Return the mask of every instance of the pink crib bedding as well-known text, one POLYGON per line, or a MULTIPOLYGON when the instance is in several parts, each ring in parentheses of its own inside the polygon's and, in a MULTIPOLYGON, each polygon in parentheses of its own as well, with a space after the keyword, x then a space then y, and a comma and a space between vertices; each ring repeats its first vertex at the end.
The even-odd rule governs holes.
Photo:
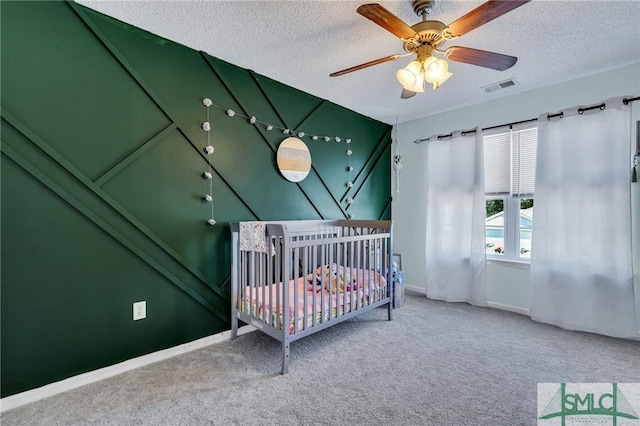
MULTIPOLYGON (((380 273, 369 270, 344 269, 340 266, 333 264, 331 271, 346 274, 351 284, 344 286, 342 292, 332 291, 337 287, 330 289, 326 277, 323 286, 309 281, 308 276, 289 281, 289 317, 287 322, 290 334, 294 333, 294 326, 297 310, 297 330, 300 331, 357 309, 365 305, 381 300, 386 293, 386 280, 380 273), (297 285, 297 298, 294 290, 297 285), (306 298, 306 312, 305 309, 305 296, 306 298)), ((283 293, 282 282, 264 287, 247 287, 243 299, 242 310, 273 326, 277 326, 276 309, 281 324, 286 323, 283 319, 284 306, 282 302, 278 303, 278 294, 282 301, 283 293)))

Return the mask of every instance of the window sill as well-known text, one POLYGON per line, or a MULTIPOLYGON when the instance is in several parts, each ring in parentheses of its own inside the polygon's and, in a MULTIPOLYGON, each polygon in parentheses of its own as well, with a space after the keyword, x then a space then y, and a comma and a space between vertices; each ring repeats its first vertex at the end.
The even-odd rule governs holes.
POLYGON ((492 258, 486 257, 486 264, 517 269, 530 270, 530 262, 528 261, 509 259, 502 259, 492 258))

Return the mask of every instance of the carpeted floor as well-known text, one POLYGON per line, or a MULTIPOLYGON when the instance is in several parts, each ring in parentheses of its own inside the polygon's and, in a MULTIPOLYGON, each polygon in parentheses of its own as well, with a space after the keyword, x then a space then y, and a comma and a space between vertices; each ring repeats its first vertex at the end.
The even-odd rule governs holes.
POLYGON ((1 414, 1 426, 20 425, 310 425, 488 425, 492 426, 535 425, 537 414, 537 382, 640 382, 640 343, 569 331, 534 322, 524 316, 496 310, 430 300, 407 291, 405 306, 394 311, 394 321, 386 321, 386 309, 379 309, 293 343, 289 375, 279 375, 281 344, 260 332, 248 333, 233 341, 214 345, 141 368, 1 414))

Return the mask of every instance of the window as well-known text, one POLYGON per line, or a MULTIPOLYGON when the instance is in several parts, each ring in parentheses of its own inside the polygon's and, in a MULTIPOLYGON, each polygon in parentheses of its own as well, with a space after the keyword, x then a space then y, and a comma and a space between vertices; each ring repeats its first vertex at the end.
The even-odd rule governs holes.
POLYGON ((484 149, 486 211, 486 253, 488 258, 525 261, 531 258, 531 251, 535 174, 535 159, 537 144, 537 127, 530 127, 503 133, 485 133, 483 138, 484 149))

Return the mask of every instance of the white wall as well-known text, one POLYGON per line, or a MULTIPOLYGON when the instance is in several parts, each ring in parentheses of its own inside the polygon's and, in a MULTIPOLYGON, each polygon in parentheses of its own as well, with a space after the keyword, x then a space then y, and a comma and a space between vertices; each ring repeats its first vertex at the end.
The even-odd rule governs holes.
MULTIPOLYGON (((629 95, 640 96, 640 63, 630 66, 575 80, 510 96, 404 123, 398 125, 397 134, 403 166, 400 177, 400 193, 393 193, 394 251, 402 255, 406 284, 412 287, 424 288, 425 276, 425 245, 426 189, 425 166, 426 143, 414 144, 414 139, 425 138, 435 134, 445 134, 455 130, 471 129, 477 126, 486 127, 534 118, 545 112, 555 112, 572 106, 594 104, 611 97, 629 95)), ((518 269, 492 264, 487 267, 487 292, 489 301, 499 305, 511 306, 520 310, 528 310, 531 299, 531 283, 528 269, 518 269)), ((635 258, 635 273, 636 295, 640 295, 640 182, 633 185, 633 213, 635 229, 633 239, 635 258)), ((640 101, 633 103, 633 146, 635 149, 635 121, 640 119, 640 101)), ((640 309, 640 297, 636 298, 640 309)), ((429 96, 427 92, 418 96, 429 96)))
MULTIPOLYGON (((634 253, 633 262, 635 294, 636 310, 636 321, 638 329, 640 330, 640 156, 638 156, 636 169, 638 182, 632 184, 632 231, 633 253, 634 253)), ((635 153, 635 143, 640 137, 637 133, 638 125, 636 124, 640 119, 640 100, 634 103, 632 119, 632 152, 635 153)), ((638 80, 640 80, 640 69, 636 75, 638 80)))

